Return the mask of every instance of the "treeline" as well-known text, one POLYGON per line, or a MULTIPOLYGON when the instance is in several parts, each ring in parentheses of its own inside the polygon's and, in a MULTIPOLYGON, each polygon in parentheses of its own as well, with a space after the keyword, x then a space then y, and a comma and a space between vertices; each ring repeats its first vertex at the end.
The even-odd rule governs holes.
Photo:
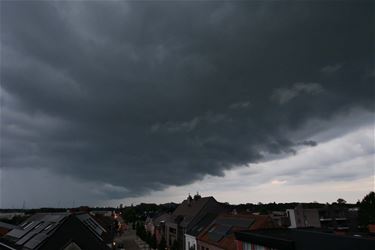
POLYGON ((172 213, 178 205, 179 204, 171 203, 162 204, 158 205, 153 203, 142 203, 140 204, 135 206, 131 206, 125 207, 121 210, 123 217, 124 221, 128 223, 135 223, 138 221, 145 221, 147 217, 153 217, 158 214, 165 213, 172 213))
MULTIPOLYGON (((346 203, 346 201, 339 198, 337 202, 330 203, 320 203, 316 202, 304 203, 293 202, 287 203, 278 203, 274 202, 270 203, 258 203, 256 204, 250 203, 235 205, 225 203, 229 210, 235 210, 238 212, 247 212, 264 214, 268 214, 273 211, 285 211, 286 209, 290 209, 295 208, 298 204, 302 204, 304 208, 322 208, 326 206, 339 206, 349 208, 358 207, 360 203, 352 204, 346 203)), ((158 205, 153 203, 143 203, 133 206, 128 206, 121 209, 125 222, 130 223, 134 223, 138 221, 144 221, 148 217, 153 217, 158 214, 165 213, 172 213, 179 204, 173 203, 162 204, 158 205)))
POLYGON ((243 212, 245 211, 254 213, 267 214, 273 211, 284 211, 287 209, 292 209, 296 207, 297 205, 302 204, 303 207, 308 209, 311 208, 319 209, 328 206, 333 206, 349 208, 358 207, 360 203, 361 202, 358 202, 354 204, 350 204, 346 202, 346 201, 342 199, 338 199, 338 201, 337 202, 327 203, 320 203, 316 202, 304 203, 295 202, 285 203, 275 203, 277 202, 269 203, 260 203, 260 202, 256 204, 250 203, 235 205, 230 205, 232 209, 236 209, 239 212, 243 212))

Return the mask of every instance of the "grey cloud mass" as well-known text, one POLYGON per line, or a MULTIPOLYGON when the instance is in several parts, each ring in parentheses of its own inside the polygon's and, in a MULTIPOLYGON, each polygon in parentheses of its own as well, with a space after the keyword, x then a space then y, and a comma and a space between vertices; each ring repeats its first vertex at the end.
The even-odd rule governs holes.
POLYGON ((324 90, 320 84, 316 83, 296 83, 290 88, 281 88, 274 90, 273 95, 272 93, 271 99, 279 103, 280 104, 284 104, 290 101, 296 97, 303 94, 314 95, 321 93, 324 90))
POLYGON ((368 76, 369 70, 374 70, 374 1, 309 1, 293 2, 263 1, 235 2, 209 1, 198 2, 144 1, 65 1, 1 1, 1 167, 5 169, 46 169, 57 174, 82 180, 103 183, 103 192, 110 197, 124 197, 142 195, 151 190, 159 190, 171 185, 184 185, 202 178, 206 175, 222 176, 224 170, 265 160, 267 154, 294 153, 299 146, 316 146, 317 142, 310 140, 308 134, 302 140, 293 138, 293 131, 297 131, 313 120, 329 120, 337 114, 356 108, 374 112, 374 76, 368 76))

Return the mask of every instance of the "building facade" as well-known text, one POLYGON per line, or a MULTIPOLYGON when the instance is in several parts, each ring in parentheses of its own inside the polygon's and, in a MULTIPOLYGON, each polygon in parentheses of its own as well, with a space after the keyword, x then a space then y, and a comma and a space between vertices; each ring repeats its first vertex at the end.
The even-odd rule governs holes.
POLYGON ((352 237, 332 234, 319 231, 295 229, 271 229, 269 230, 260 230, 252 231, 236 232, 235 236, 237 244, 237 250, 300 250, 330 250, 334 249, 345 250, 370 250, 375 249, 375 240, 370 238, 352 237))
POLYGON ((301 206, 303 205, 298 205, 296 208, 292 209, 287 209, 286 211, 288 216, 290 220, 290 224, 289 228, 297 228, 314 227, 319 228, 321 227, 319 215, 319 211, 316 209, 305 209, 301 206))

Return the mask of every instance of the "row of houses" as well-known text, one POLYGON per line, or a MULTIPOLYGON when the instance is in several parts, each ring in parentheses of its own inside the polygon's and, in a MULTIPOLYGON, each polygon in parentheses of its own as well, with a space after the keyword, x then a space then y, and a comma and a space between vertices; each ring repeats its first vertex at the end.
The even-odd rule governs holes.
POLYGON ((232 211, 228 205, 223 203, 218 202, 212 197, 201 197, 198 193, 193 197, 189 195, 176 209, 172 214, 162 214, 158 215, 153 218, 148 218, 145 223, 146 230, 155 235, 159 243, 163 237, 166 241, 167 248, 171 249, 177 245, 177 249, 191 250, 226 249, 236 249, 236 244, 234 236, 234 232, 245 230, 253 230, 278 227, 270 216, 260 215, 256 215, 249 213, 239 213, 232 211))
MULTIPOLYGON (((170 214, 166 213, 155 216, 146 220, 145 227, 148 232, 155 235, 158 242, 164 239, 168 249, 195 250, 242 250, 265 249, 289 249, 293 250, 318 249, 375 249, 375 238, 368 237, 342 236, 332 233, 323 232, 322 230, 315 230, 322 227, 322 222, 327 220, 329 213, 325 213, 326 217, 320 217, 323 215, 316 209, 305 209, 301 206, 285 211, 277 211, 267 215, 254 214, 250 212, 237 212, 226 204, 218 202, 212 197, 202 197, 198 194, 193 197, 189 196, 178 206, 174 212, 170 214), (338 245, 341 238, 338 239, 334 237, 346 237, 344 241, 351 242, 344 245, 351 246, 354 244, 361 248, 342 248, 328 247, 337 242, 338 245), (321 237, 321 240, 312 244, 320 244, 319 247, 309 248, 307 242, 321 237)), ((340 218, 334 214, 334 220, 340 222, 340 218)))
POLYGON ((326 233, 309 228, 305 229, 290 229, 278 228, 280 229, 248 231, 236 232, 235 235, 237 247, 236 250, 318 250, 331 250, 335 249, 340 250, 371 250, 375 249, 375 240, 372 238, 364 238, 356 236, 346 236, 329 233, 326 233))
POLYGON ((358 208, 347 208, 340 206, 327 206, 317 209, 312 208, 308 209, 303 207, 302 205, 299 205, 293 209, 287 209, 285 215, 290 228, 303 228, 310 227, 326 229, 332 230, 343 233, 351 231, 352 232, 358 230, 358 208))

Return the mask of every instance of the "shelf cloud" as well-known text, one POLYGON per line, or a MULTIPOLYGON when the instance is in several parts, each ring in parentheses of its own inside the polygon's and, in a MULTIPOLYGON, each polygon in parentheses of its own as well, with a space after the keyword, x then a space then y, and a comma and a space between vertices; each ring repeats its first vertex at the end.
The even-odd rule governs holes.
MULTIPOLYGON (((135 2, 131 1, 87 2, 6 1, 1 3, 1 165, 6 171, 26 169, 46 169, 52 173, 82 181, 101 183, 103 187, 97 193, 106 195, 109 199, 143 195, 152 190, 162 190, 170 186, 181 186, 201 180, 206 176, 223 176, 226 170, 279 157, 296 154, 303 147, 319 147, 320 142, 311 138, 316 128, 309 126, 311 121, 333 121, 330 125, 340 127, 332 118, 339 114, 344 114, 353 109, 374 113, 374 76, 367 73, 374 69, 374 24, 373 2, 256 2, 223 2, 219 1, 189 2, 135 2), (310 128, 302 134, 297 132, 304 128, 310 128)), ((285 180, 274 178, 274 184, 284 184, 285 180)))

